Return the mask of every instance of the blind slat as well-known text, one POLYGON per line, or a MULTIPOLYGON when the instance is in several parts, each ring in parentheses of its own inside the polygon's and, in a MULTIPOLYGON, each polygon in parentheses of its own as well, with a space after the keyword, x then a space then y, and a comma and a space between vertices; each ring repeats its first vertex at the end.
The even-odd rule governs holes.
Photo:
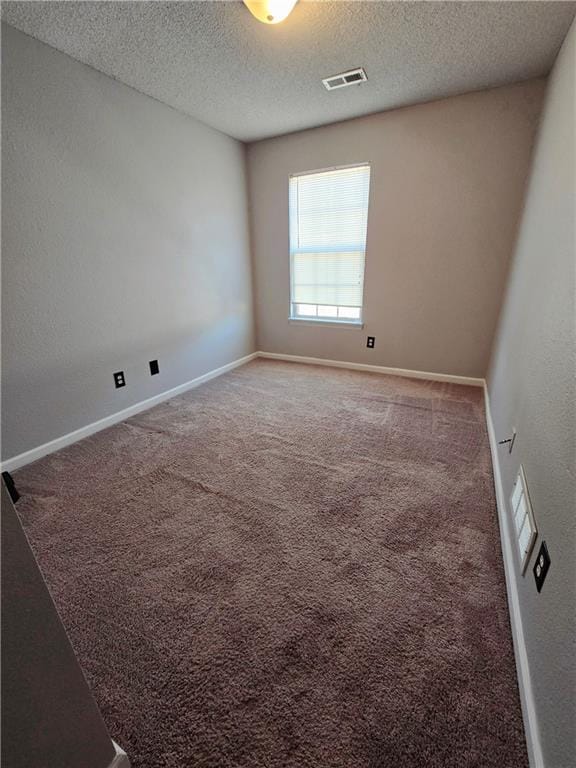
POLYGON ((290 177, 289 198, 291 274, 291 299, 292 303, 355 307, 362 306, 370 167, 365 165, 290 177))

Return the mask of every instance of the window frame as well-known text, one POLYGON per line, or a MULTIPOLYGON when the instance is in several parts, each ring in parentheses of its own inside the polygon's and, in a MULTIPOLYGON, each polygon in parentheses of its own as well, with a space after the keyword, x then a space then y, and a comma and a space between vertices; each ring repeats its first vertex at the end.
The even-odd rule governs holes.
POLYGON ((288 177, 288 254, 289 270, 288 293, 288 323, 339 328, 345 327, 361 330, 364 326, 366 270, 368 243, 368 225, 370 202, 370 187, 372 180, 372 165, 369 161, 365 161, 291 173, 288 177), (292 255, 290 243, 290 182, 292 178, 354 168, 360 168, 368 167, 370 172, 367 212, 366 234, 364 252, 364 267, 362 287, 362 303, 360 308, 360 316, 358 320, 346 318, 309 316, 298 315, 294 311, 294 305, 300 302, 292 302, 292 255))

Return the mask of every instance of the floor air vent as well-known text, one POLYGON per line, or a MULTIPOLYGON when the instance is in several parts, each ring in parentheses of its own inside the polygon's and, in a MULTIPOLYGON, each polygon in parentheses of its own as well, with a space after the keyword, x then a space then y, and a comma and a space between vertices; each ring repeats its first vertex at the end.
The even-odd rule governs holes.
POLYGON ((359 68, 323 79, 322 82, 327 90, 332 90, 367 81, 367 76, 363 68, 359 68))

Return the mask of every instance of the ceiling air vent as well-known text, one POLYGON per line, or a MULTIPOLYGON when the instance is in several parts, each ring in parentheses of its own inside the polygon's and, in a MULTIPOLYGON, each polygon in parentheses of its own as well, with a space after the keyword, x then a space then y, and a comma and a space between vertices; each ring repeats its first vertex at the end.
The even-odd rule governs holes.
POLYGON ((363 68, 359 68, 323 79, 322 82, 327 90, 332 90, 367 81, 367 77, 363 68))

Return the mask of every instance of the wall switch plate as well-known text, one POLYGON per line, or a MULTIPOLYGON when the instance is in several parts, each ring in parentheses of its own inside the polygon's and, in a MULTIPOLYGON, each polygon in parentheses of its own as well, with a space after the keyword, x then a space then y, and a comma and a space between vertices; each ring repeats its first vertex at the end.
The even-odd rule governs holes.
POLYGON ((371 348, 371 349, 375 347, 375 337, 373 336, 368 336, 367 339, 367 348, 371 348))
POLYGON ((123 387, 126 385, 124 373, 123 371, 118 371, 120 372, 115 372, 113 375, 116 389, 117 388, 123 387))
POLYGON ((540 593, 551 562, 545 541, 543 541, 539 550, 533 569, 534 576, 538 593, 540 593))
POLYGON ((159 374, 159 367, 158 360, 153 360, 149 362, 150 372, 150 374, 153 375, 159 374))
POLYGON ((519 559, 521 566, 521 574, 525 575, 533 547, 537 537, 537 528, 530 500, 525 472, 521 464, 510 499, 510 504, 519 559))

